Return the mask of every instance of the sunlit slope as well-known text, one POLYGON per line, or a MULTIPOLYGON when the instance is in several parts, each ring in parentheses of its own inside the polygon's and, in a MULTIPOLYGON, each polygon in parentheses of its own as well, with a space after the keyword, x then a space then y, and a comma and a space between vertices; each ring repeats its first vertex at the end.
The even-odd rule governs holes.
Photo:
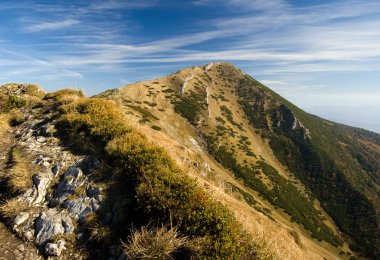
POLYGON ((172 152, 182 164, 187 165, 196 175, 221 189, 226 193, 240 198, 248 203, 253 209, 282 224, 300 230, 300 234, 313 237, 324 243, 313 243, 318 246, 322 245, 332 252, 348 252, 345 241, 349 242, 352 248, 368 256, 377 256, 379 245, 379 214, 380 136, 367 131, 341 125, 317 117, 304 112, 232 65, 225 63, 216 63, 200 67, 191 67, 159 79, 132 84, 122 88, 104 92, 98 96, 116 101, 138 126, 151 134, 152 139, 172 152))

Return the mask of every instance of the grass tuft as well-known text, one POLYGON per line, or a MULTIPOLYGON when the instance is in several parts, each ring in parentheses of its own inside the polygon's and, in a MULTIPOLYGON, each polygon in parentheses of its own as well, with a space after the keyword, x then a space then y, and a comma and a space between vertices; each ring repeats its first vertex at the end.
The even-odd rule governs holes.
POLYGON ((129 259, 174 259, 173 254, 177 249, 184 245, 187 241, 187 237, 182 237, 177 227, 172 228, 168 229, 167 227, 163 226, 159 227, 149 226, 144 226, 139 229, 132 230, 132 234, 129 239, 127 243, 123 243, 123 249, 129 259))
POLYGON ((12 199, 8 199, 10 200, 6 200, 0 204, 0 214, 1 214, 3 218, 9 219, 13 219, 20 213, 24 211, 27 211, 29 208, 28 204, 24 201, 22 200, 12 199))
POLYGON ((88 227, 90 234, 90 238, 95 241, 99 243, 102 242, 106 244, 110 244, 111 238, 112 233, 109 227, 104 225, 99 221, 98 216, 94 213, 90 213, 92 214, 87 215, 85 219, 86 226, 88 227))

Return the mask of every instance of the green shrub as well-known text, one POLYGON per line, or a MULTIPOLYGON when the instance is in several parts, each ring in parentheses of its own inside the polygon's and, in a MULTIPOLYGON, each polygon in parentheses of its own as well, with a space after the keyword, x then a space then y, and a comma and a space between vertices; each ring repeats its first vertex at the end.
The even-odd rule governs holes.
POLYGON ((55 91, 57 92, 48 93, 44 96, 44 100, 51 104, 53 104, 53 108, 58 110, 61 106, 69 104, 85 96, 81 90, 73 89, 62 89, 64 90, 55 91))
POLYGON ((159 120, 159 118, 154 115, 149 111, 139 106, 133 105, 126 105, 129 107, 141 113, 143 116, 148 117, 152 119, 159 120))
POLYGON ((161 127, 154 125, 150 127, 153 129, 159 131, 161 131, 161 127))
POLYGON ((96 98, 86 99, 79 99, 77 102, 62 107, 63 113, 64 113, 60 121, 60 125, 70 129, 74 135, 83 132, 95 140, 106 142, 116 136, 118 136, 128 132, 131 130, 130 126, 126 123, 122 114, 115 103, 96 98))
POLYGON ((200 94, 201 93, 196 93, 192 91, 188 91, 191 93, 186 96, 182 96, 178 98, 174 101, 174 109, 176 113, 178 113, 188 120, 189 122, 194 123, 199 119, 199 117, 203 110, 207 109, 207 104, 205 100, 205 97, 200 94))
POLYGON ((223 124, 225 124, 225 120, 222 118, 218 116, 217 118, 216 116, 216 121, 221 122, 223 124))
POLYGON ((24 107, 26 105, 26 101, 20 97, 14 95, 10 95, 8 101, 8 105, 7 105, 9 109, 18 108, 24 107))

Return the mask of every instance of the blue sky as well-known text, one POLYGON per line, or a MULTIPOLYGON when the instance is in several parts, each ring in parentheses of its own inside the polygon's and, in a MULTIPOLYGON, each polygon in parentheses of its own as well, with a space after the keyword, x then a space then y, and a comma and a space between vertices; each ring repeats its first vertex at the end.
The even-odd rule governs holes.
POLYGON ((0 83, 13 82, 31 82, 41 85, 47 92, 66 87, 79 87, 89 95, 133 82, 159 77, 192 65, 200 65, 213 61, 229 61, 306 110, 341 122, 359 126, 380 132, 380 1, 376 0, 311 0, 307 1, 293 0, 200 0, 174 1, 170 0, 109 1, 0 1, 1 24, 0 29, 0 83))

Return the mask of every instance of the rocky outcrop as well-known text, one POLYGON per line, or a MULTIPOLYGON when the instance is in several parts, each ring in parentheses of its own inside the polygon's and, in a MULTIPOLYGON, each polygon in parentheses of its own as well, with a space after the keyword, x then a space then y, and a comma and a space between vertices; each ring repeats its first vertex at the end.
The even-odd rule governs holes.
POLYGON ((188 76, 186 78, 181 88, 181 93, 183 94, 185 91, 187 84, 188 86, 189 81, 193 79, 194 77, 192 73, 193 69, 191 69, 188 76))
POLYGON ((69 234, 73 232, 73 225, 71 220, 69 216, 63 212, 53 208, 54 209, 49 209, 40 213, 39 217, 36 219, 35 230, 36 237, 35 242, 38 245, 44 245, 47 241, 51 240, 55 236, 61 234, 69 234))
POLYGON ((55 136, 56 132, 53 120, 46 116, 39 120, 29 113, 26 121, 18 127, 16 135, 16 143, 31 157, 31 164, 35 164, 37 171, 31 176, 32 187, 14 198, 22 203, 29 205, 28 209, 21 212, 11 221, 12 229, 18 236, 27 241, 34 242, 46 256, 60 256, 65 255, 66 236, 77 235, 85 218, 89 214, 97 211, 102 206, 102 190, 94 184, 87 175, 90 170, 98 166, 97 161, 92 158, 73 154, 68 151, 55 136))

